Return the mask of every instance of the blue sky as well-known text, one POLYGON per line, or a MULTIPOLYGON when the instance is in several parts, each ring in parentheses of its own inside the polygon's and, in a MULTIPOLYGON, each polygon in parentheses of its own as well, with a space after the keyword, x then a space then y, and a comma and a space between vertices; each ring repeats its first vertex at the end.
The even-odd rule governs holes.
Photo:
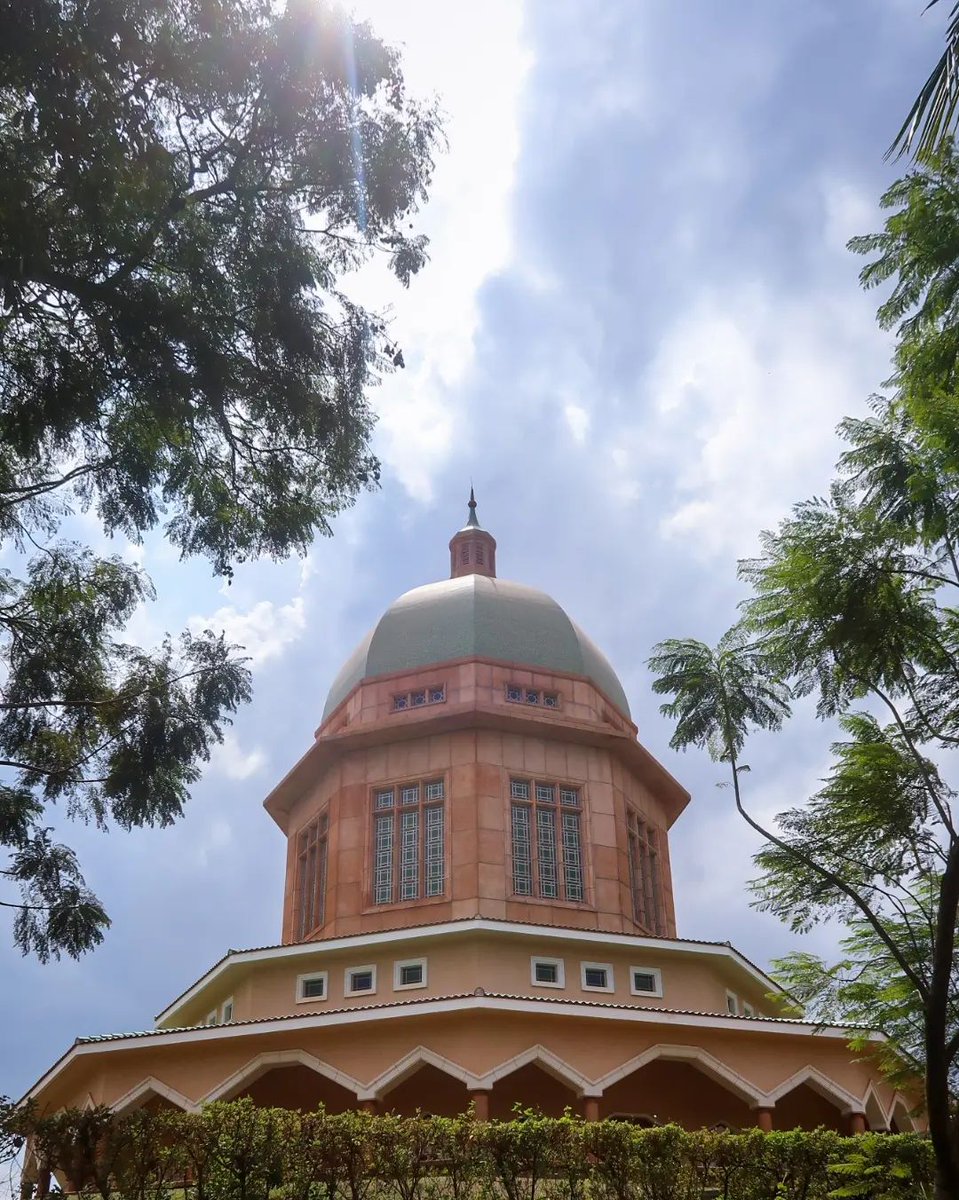
MULTIPOLYGON (((433 261, 406 292, 369 270, 354 280, 355 294, 390 311, 408 365, 375 392, 384 487, 364 497, 305 561, 243 566, 228 589, 199 561, 181 564, 159 538, 125 550, 153 575, 159 600, 136 616, 133 635, 146 642, 184 626, 224 628, 252 655, 256 692, 196 789, 187 817, 173 830, 102 835, 82 827, 68 832, 115 923, 103 948, 81 960, 41 966, 5 950, 0 991, 0 1092, 19 1094, 80 1034, 149 1028, 154 1014, 226 950, 278 941, 285 840, 261 808, 263 796, 309 745, 336 667, 397 593, 447 574, 447 538, 462 522, 470 478, 476 485, 482 521, 498 537, 498 573, 548 590, 604 649, 622 676, 643 741, 691 789, 693 801, 670 835, 680 934, 729 941, 761 964, 797 942, 773 920, 750 910, 746 890, 754 848, 705 756, 672 754, 644 664, 651 645, 665 636, 717 637, 736 615, 736 559, 756 551, 758 532, 827 484, 838 449, 834 428, 844 414, 858 411, 887 374, 891 341, 874 327, 875 296, 861 293, 847 238, 878 228, 878 195, 903 167, 883 163, 882 154, 941 47, 942 15, 917 0, 682 0, 492 0, 467 8, 434 0, 369 0, 356 6, 388 40, 403 43, 411 87, 442 97, 450 144, 421 224, 433 237, 433 261)), ((784 733, 751 745, 750 803, 765 815, 807 797, 827 765, 829 733, 802 710, 784 733)), ((834 931, 819 931, 805 944, 828 947, 834 931)), ((82 519, 83 532, 106 549, 93 521, 82 519)))

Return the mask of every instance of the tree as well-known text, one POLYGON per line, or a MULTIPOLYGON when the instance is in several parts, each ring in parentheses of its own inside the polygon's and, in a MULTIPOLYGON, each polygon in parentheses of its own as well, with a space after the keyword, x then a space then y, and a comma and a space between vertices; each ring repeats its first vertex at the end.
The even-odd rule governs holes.
POLYGON ((222 575, 250 556, 300 553, 361 490, 378 482, 367 389, 402 359, 382 320, 349 299, 343 275, 379 254, 404 284, 426 259, 426 242, 408 222, 426 194, 440 132, 436 112, 407 98, 397 54, 322 0, 151 0, 0 0, 0 540, 20 555, 21 567, 0 573, 0 844, 10 855, 4 875, 21 888, 14 933, 23 952, 77 954, 99 942, 109 922, 70 849, 56 840, 53 804, 69 817, 127 828, 174 821, 231 712, 249 697, 249 675, 233 649, 211 635, 168 639, 153 653, 124 644, 122 633, 135 607, 152 596, 150 581, 119 556, 101 558, 65 538, 64 520, 79 507, 94 510, 106 532, 137 541, 158 524, 183 555, 205 555, 222 575))
MULTIPOLYGON (((914 153, 917 158, 924 158, 940 151, 955 125, 956 108, 959 101, 959 0, 954 0, 946 31, 946 47, 920 91, 886 155, 914 153)), ((934 7, 941 0, 927 0, 925 12, 934 7)))
POLYGON ((873 397, 871 416, 841 423, 846 448, 829 496, 799 504, 775 532, 762 535, 762 555, 740 566, 751 591, 738 624, 713 651, 697 641, 667 641, 656 647, 651 660, 657 693, 672 697, 662 711, 676 721, 673 747, 703 746, 729 766, 737 807, 766 842, 758 855, 757 903, 801 932, 822 921, 841 921, 848 930, 837 962, 794 954, 780 964, 780 977, 817 1016, 851 1028, 879 1020, 889 1037, 883 1065, 894 1073, 919 1068, 925 1073, 925 1099, 941 1197, 959 1197, 959 981, 955 955, 959 896, 959 842, 951 779, 959 737, 959 384, 956 373, 959 321, 953 297, 959 234, 955 196, 955 166, 951 146, 939 162, 920 169, 887 194, 887 208, 899 204, 881 235, 853 240, 852 248, 881 255, 862 272, 865 284, 891 279, 895 285, 879 316, 887 325, 899 321, 891 397, 873 397), (839 726, 831 770, 816 794, 766 827, 750 816, 743 805, 743 747, 750 729, 779 730, 791 697, 815 696, 819 716, 839 726))

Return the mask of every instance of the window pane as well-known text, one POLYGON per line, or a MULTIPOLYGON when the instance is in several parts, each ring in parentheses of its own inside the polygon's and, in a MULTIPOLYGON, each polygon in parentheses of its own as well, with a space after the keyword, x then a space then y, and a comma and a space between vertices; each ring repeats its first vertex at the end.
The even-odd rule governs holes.
POLYGON ((435 780, 427 783, 425 788, 426 800, 431 801, 442 799, 444 798, 444 785, 443 780, 435 780))
POLYGON ((307 979, 302 982, 302 994, 304 998, 323 998, 325 995, 325 979, 321 977, 317 978, 307 979))
POLYGON ((563 861, 566 899, 570 901, 583 901, 584 895, 579 813, 563 811, 562 815, 563 843, 563 861))
POLYGON ((638 992, 645 992, 654 993, 657 991, 656 984, 656 978, 652 973, 644 972, 634 972, 634 990, 638 992))
POLYGON ((506 696, 507 700, 516 702, 518 701, 522 701, 523 697, 522 689, 513 685, 507 685, 506 692, 506 696))
POLYGON ((402 966, 400 970, 400 985, 407 986, 423 983, 423 968, 422 964, 411 964, 402 966))
POLYGON ((535 788, 536 796, 536 802, 550 804, 554 803, 555 797, 555 790, 553 784, 547 784, 537 783, 535 788))
POLYGON ((560 788, 560 803, 565 806, 570 806, 579 807, 579 793, 577 789, 565 788, 560 788))
POLYGON ((608 986, 607 979, 607 970, 600 968, 586 968, 584 974, 584 982, 587 987, 596 988, 605 988, 608 986))
POLYGON ((544 898, 557 898, 558 894, 556 851, 556 841, 555 812, 547 808, 536 808, 539 895, 544 898))
POLYGON ((375 838, 374 886, 374 902, 378 904, 393 902, 393 815, 376 817, 375 838))
POLYGON ((417 785, 403 787, 401 793, 401 801, 402 805, 418 804, 419 800, 419 787, 417 785))
POLYGON ((373 987, 373 976, 371 971, 359 971, 357 972, 352 972, 350 976, 350 991, 356 992, 371 991, 373 987))
POLYGON ((435 703, 442 702, 445 698, 445 691, 444 687, 438 687, 436 688, 431 688, 429 692, 429 703, 435 703))
POLYGON ((529 781, 513 779, 511 782, 511 798, 518 800, 527 800, 530 798, 529 781))
POLYGON ((513 890, 517 895, 532 895, 532 872, 530 826, 530 809, 522 805, 513 805, 512 810, 512 856, 513 890))
POLYGON ((374 806, 377 809, 391 808, 393 804, 393 789, 380 790, 375 793, 374 806))
POLYGON ((445 874, 444 819, 444 810, 442 805, 425 809, 426 825, 426 849, 425 860, 426 882, 426 895, 430 897, 443 895, 444 890, 445 874))
POLYGON ((535 978, 537 982, 544 983, 554 983, 558 982, 558 969, 556 963, 538 962, 535 965, 535 978))
POLYGON ((400 899, 405 900, 417 899, 419 895, 419 812, 417 808, 402 812, 401 837, 401 880, 400 899))

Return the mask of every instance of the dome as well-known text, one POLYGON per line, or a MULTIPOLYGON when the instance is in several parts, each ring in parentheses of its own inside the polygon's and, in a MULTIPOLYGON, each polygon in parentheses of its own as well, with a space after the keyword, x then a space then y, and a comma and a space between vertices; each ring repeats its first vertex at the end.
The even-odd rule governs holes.
POLYGON ((519 664, 560 674, 584 676, 596 685, 625 717, 631 717, 623 687, 606 657, 553 599, 537 589, 484 574, 471 573, 414 588, 396 599, 347 660, 330 688, 323 715, 324 721, 361 681, 456 659, 476 657, 519 664))

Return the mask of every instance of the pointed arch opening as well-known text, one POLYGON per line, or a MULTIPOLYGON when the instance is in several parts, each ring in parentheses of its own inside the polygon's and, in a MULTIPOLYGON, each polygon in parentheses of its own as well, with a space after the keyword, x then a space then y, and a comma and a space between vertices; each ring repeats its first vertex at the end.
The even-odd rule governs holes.
POLYGON ((265 1107, 279 1107, 309 1111, 322 1105, 332 1112, 342 1112, 356 1107, 360 1085, 355 1080, 304 1051, 292 1050, 261 1054, 253 1059, 206 1095, 203 1101, 228 1100, 248 1096, 258 1105, 265 1107))

